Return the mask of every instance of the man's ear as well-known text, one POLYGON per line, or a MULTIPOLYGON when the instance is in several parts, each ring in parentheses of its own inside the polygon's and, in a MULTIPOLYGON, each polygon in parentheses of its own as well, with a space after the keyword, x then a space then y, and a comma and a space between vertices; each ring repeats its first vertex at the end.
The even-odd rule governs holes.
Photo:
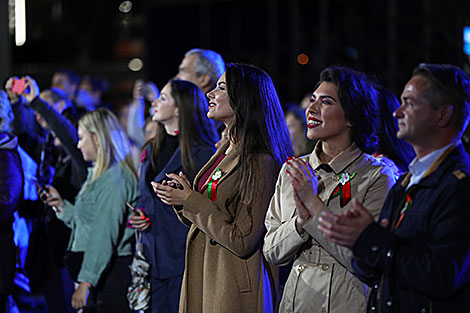
POLYGON ((439 109, 440 117, 438 122, 438 126, 441 127, 445 127, 452 123, 453 117, 453 106, 450 104, 446 104, 439 109))

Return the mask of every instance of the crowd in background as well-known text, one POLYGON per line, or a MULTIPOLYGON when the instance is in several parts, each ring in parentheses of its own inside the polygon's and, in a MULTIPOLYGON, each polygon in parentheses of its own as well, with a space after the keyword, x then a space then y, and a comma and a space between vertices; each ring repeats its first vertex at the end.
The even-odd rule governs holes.
POLYGON ((160 90, 152 81, 136 80, 127 112, 114 110, 102 97, 109 87, 105 77, 85 75, 80 77, 71 70, 61 70, 53 74, 49 88, 41 90, 33 77, 8 77, 0 94, 0 250, 0 313, 13 308, 18 289, 43 296, 48 313, 82 312, 335 312, 420 312, 470 312, 470 234, 464 223, 468 217, 465 191, 469 191, 470 109, 470 78, 455 66, 419 64, 405 87, 400 99, 373 77, 351 68, 336 65, 325 68, 318 79, 312 76, 312 90, 298 102, 282 105, 269 74, 252 64, 226 63, 217 52, 194 48, 186 53, 176 73, 160 90), (130 270, 137 255, 150 265, 134 303, 129 295, 135 276, 130 270))

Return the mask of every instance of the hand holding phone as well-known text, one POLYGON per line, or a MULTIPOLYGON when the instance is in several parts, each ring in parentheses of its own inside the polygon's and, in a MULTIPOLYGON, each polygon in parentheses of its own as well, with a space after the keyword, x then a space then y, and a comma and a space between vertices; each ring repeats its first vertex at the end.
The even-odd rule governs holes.
POLYGON ((133 213, 129 218, 128 222, 128 226, 141 231, 148 229, 150 225, 150 220, 149 218, 145 216, 145 215, 141 208, 135 209, 130 203, 126 202, 127 207, 129 207, 133 212, 133 213))

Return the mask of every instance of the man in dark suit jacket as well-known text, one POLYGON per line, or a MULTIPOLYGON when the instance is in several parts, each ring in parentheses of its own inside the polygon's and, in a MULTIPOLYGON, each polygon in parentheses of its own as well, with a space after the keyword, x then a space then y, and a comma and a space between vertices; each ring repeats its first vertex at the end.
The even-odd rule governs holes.
POLYGON ((470 162, 461 142, 462 133, 467 127, 470 108, 470 80, 467 74, 455 66, 420 64, 414 71, 401 96, 402 104, 394 113, 399 125, 397 137, 411 143, 417 156, 409 165, 410 172, 402 176, 389 193, 377 224, 357 200, 353 210, 337 215, 326 212, 322 213, 320 228, 326 238, 336 243, 351 248, 355 257, 352 262, 356 275, 374 288, 369 298, 369 310, 384 312, 470 312, 470 238, 468 193, 470 189, 470 162))

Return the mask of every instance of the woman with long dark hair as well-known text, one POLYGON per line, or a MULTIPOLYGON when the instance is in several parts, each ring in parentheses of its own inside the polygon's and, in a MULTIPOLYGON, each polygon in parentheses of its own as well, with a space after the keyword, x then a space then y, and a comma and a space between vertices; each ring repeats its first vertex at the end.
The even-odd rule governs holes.
POLYGON ((186 264, 180 303, 180 312, 272 312, 275 308, 275 274, 261 254, 262 241, 265 230, 263 222, 274 188, 275 179, 282 163, 292 152, 288 132, 279 100, 271 78, 262 70, 254 66, 238 64, 229 64, 217 84, 216 88, 207 94, 209 98, 209 117, 226 124, 228 139, 196 176, 193 190, 183 173, 168 175, 173 183, 181 184, 180 189, 160 184, 154 186, 156 192, 163 202, 174 206, 182 222, 190 226, 187 241, 186 264))
POLYGON ((188 231, 188 227, 180 223, 171 206, 164 203, 156 196, 152 189, 151 182, 161 182, 166 179, 165 174, 184 171, 192 182, 195 175, 213 154, 218 137, 214 122, 207 117, 208 105, 206 97, 196 85, 188 81, 176 80, 170 80, 162 90, 159 98, 152 103, 154 110, 153 121, 157 123, 156 136, 144 145, 141 159, 142 163, 139 184, 141 194, 137 202, 137 212, 132 215, 129 222, 134 228, 143 231, 144 254, 151 263, 150 281, 151 285, 151 304, 149 312, 177 312, 184 269, 185 242, 188 231))
POLYGON ((294 261, 292 269, 286 283, 280 307, 280 312, 365 312, 367 290, 352 273, 350 250, 343 248, 325 240, 317 229, 319 212, 326 210, 341 212, 352 205, 352 197, 369 204, 373 215, 378 216, 388 191, 395 181, 391 169, 380 163, 370 154, 376 151, 377 139, 376 134, 378 126, 377 91, 364 75, 349 68, 333 66, 323 70, 306 112, 308 127, 307 135, 309 139, 318 141, 313 152, 305 157, 288 161, 279 174, 276 191, 266 217, 267 232, 263 249, 265 257, 275 265, 284 265, 294 261))

